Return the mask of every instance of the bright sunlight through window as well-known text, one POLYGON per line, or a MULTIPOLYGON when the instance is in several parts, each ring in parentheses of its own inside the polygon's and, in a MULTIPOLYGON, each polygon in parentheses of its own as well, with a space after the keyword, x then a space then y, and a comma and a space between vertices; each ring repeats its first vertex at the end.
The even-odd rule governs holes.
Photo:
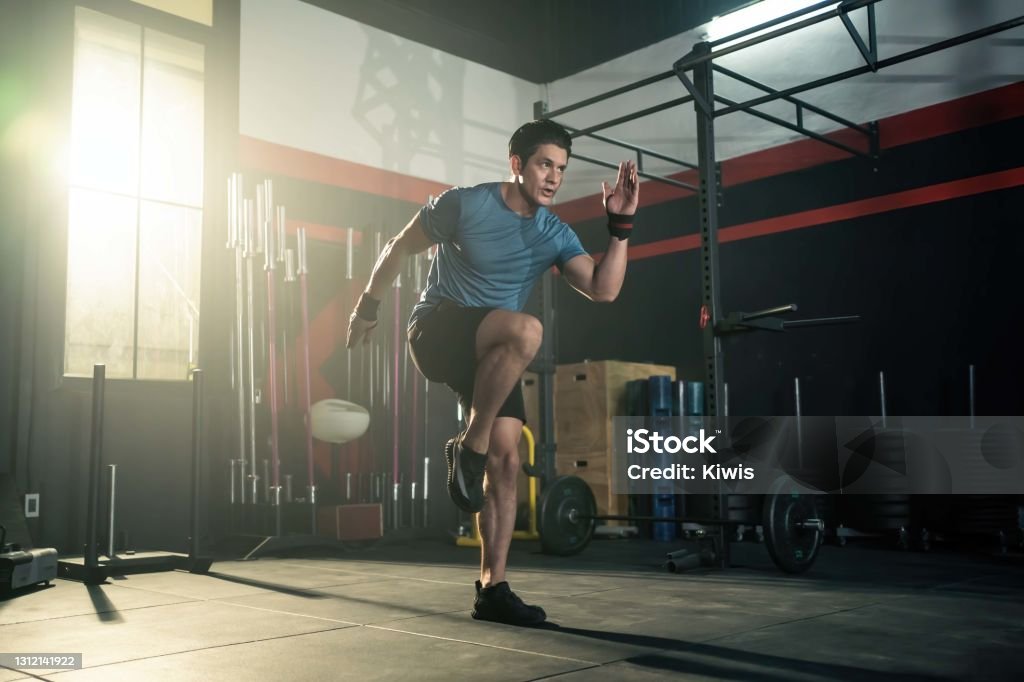
POLYGON ((65 356, 65 374, 91 376, 93 363, 106 363, 108 377, 185 380, 196 359, 199 316, 199 289, 203 170, 204 55, 203 46, 79 7, 76 12, 71 144, 65 356))

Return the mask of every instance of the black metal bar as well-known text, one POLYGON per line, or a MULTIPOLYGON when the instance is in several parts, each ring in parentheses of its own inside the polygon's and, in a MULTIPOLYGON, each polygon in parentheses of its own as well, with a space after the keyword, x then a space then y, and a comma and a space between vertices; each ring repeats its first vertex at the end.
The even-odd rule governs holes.
MULTIPOLYGON (((575 128, 564 124, 560 124, 571 133, 571 137, 575 138, 582 137, 589 137, 593 139, 632 150, 638 153, 673 163, 687 168, 696 169, 697 165, 655 151, 648 148, 605 136, 592 133, 581 133, 575 128)), ((638 166, 639 168, 640 159, 638 155, 638 166)))
POLYGON ((539 453, 535 453, 535 466, 537 454, 542 458, 543 487, 556 477, 556 449, 555 434, 554 389, 557 353, 557 314, 555 303, 553 275, 549 269, 542 277, 541 286, 541 310, 542 324, 544 332, 540 349, 541 366, 539 370, 539 408, 540 414, 539 453))
POLYGON ((741 315, 736 313, 731 313, 725 317, 721 323, 716 326, 716 334, 721 335, 740 333, 763 330, 767 331, 780 332, 784 331, 783 324, 783 320, 773 317, 749 319, 750 320, 743 319, 741 315))
POLYGON ((830 325, 857 322, 862 318, 858 315, 850 316, 838 316, 806 319, 802 320, 789 320, 781 322, 784 328, 792 328, 816 326, 830 325))
POLYGON ((107 513, 108 520, 106 543, 106 556, 111 559, 115 557, 116 500, 116 465, 112 464, 106 466, 109 470, 108 489, 108 506, 107 513))
MULTIPOLYGON (((693 191, 697 191, 697 187, 674 179, 649 173, 637 171, 637 175, 650 180, 693 191)), ((618 170, 619 165, 613 162, 606 161, 574 153, 573 158, 596 165, 618 170)))
POLYGON ((693 83, 683 70, 679 70, 676 74, 678 78, 692 97, 702 112, 708 115, 714 115, 714 110, 713 103, 703 98, 696 89, 693 83))
POLYGON ((567 106, 546 113, 536 118, 552 118, 563 115, 619 95, 672 77, 675 72, 669 71, 651 76, 641 80, 589 98, 567 106))
POLYGON ((1024 25, 1024 14, 1023 15, 967 33, 922 47, 903 54, 887 58, 878 62, 878 67, 882 68, 897 64, 978 39, 1024 25))
POLYGON ((874 5, 867 6, 868 22, 869 44, 869 52, 873 61, 877 63, 878 57, 878 50, 876 24, 875 13, 875 9, 874 5))
MULTIPOLYGON (((708 416, 718 416, 718 397, 724 377, 724 367, 720 341, 714 330, 720 319, 718 237, 719 228, 717 210, 718 180, 715 173, 714 117, 696 107, 698 152, 700 165, 698 194, 701 226, 702 280, 702 304, 706 307, 709 317, 702 334, 703 338, 706 382, 705 387, 708 416)), ((707 101, 714 101, 713 72, 707 61, 700 61, 694 72, 694 87, 707 101)), ((695 46, 695 50, 709 50, 707 44, 695 46)))
POLYGON ((693 101, 692 97, 682 97, 657 105, 641 110, 633 114, 623 116, 579 130, 576 135, 589 135, 595 132, 656 113, 693 101))
POLYGON ((878 70, 875 61, 872 57, 870 49, 864 42, 857 29, 853 24, 846 10, 840 5, 839 17, 843 24, 866 63, 873 71, 878 70))
MULTIPOLYGON (((705 386, 706 414, 712 417, 720 416, 719 397, 723 393, 724 374, 724 359, 720 337, 716 332, 720 317, 720 275, 718 241, 719 220, 717 210, 721 187, 721 181, 716 160, 713 112, 695 106, 699 171, 698 201, 701 229, 702 289, 702 336, 705 365, 705 386)), ((692 85, 694 97, 714 106, 714 72, 710 61, 704 60, 694 68, 692 85)), ((723 525, 717 532, 720 551, 717 557, 718 566, 723 569, 729 565, 729 549, 723 525)), ((712 513, 715 518, 724 518, 727 514, 724 492, 720 484, 714 495, 712 513)), ((694 46, 694 53, 709 52, 710 48, 705 42, 694 46)), ((686 83, 685 75, 677 69, 677 76, 686 83)))
POLYGON ((742 320, 752 320, 795 311, 797 310, 797 304, 787 304, 779 306, 749 313, 742 313, 742 320))
POLYGON ((720 518, 694 517, 668 517, 646 516, 616 515, 597 515, 593 516, 581 515, 577 518, 586 519, 617 521, 644 521, 661 522, 692 523, 704 525, 715 525, 719 526, 736 525, 749 525, 750 521, 735 520, 720 518))
POLYGON ((85 568, 92 571, 98 567, 98 534, 97 530, 98 516, 100 472, 102 464, 105 365, 95 363, 92 386, 92 406, 91 437, 89 467, 89 483, 87 503, 86 540, 84 555, 85 568))
MULTIPOLYGON (((795 104, 799 113, 802 108, 829 119, 870 137, 871 133, 868 127, 853 122, 807 102, 793 97, 783 97, 785 101, 795 104)), ((768 93, 774 93, 778 91, 751 78, 719 65, 713 65, 716 71, 741 82, 752 86, 768 93)))
MULTIPOLYGON (((797 132, 810 138, 840 149, 852 154, 866 158, 872 158, 869 153, 837 141, 819 133, 814 132, 802 127, 779 118, 751 108, 744 111, 748 114, 762 119, 784 128, 797 132)), ((731 100, 717 95, 715 100, 728 105, 736 104, 731 100)))
POLYGON ((969 365, 968 382, 970 427, 973 429, 975 426, 975 365, 969 365))
POLYGON ((189 557, 193 560, 199 556, 200 546, 200 486, 202 459, 201 439, 202 425, 202 383, 203 374, 201 369, 194 369, 192 373, 193 387, 192 444, 192 473, 191 508, 191 529, 189 557))
MULTIPOLYGON (((827 20, 836 17, 839 11, 838 6, 834 10, 820 14, 790 25, 750 39, 729 47, 711 51, 706 54, 691 57, 694 52, 678 61, 674 67, 676 71, 691 69, 699 64, 746 48, 827 20)), ((805 14, 833 3, 820 3, 817 5, 809 7, 726 37, 707 44, 712 47, 727 43, 746 35, 760 31, 788 20, 805 14)), ((847 12, 877 2, 880 0, 857 0, 849 4, 847 12)))
MULTIPOLYGON (((1003 22, 901 54, 878 61, 876 65, 879 70, 894 65, 1004 31, 1024 25, 1024 15, 1003 22)), ((718 110, 716 116, 722 116, 739 111, 744 111, 752 107, 850 78, 870 72, 870 67, 861 66, 834 75, 782 90, 718 110)))
POLYGON ((835 5, 836 0, 823 0, 823 1, 811 6, 806 7, 781 16, 763 23, 737 32, 711 42, 710 44, 712 48, 716 46, 730 42, 746 36, 799 17, 829 6, 835 5))

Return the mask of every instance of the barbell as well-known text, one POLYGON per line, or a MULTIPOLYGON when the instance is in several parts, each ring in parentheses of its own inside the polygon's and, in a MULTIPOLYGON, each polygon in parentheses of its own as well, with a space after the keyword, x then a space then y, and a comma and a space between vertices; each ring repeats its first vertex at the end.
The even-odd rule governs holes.
MULTIPOLYGON (((578 553, 588 545, 593 536, 596 521, 629 521, 682 522, 706 525, 739 525, 744 522, 734 520, 690 517, 667 517, 624 515, 598 515, 594 496, 586 482, 575 476, 562 476, 553 480, 545 489, 540 503, 538 525, 542 549, 547 553, 565 556, 578 553)), ((773 562, 783 571, 790 573, 801 573, 809 569, 814 562, 824 534, 824 522, 819 518, 814 498, 791 487, 787 490, 786 479, 778 479, 764 497, 762 522, 765 546, 773 562)))

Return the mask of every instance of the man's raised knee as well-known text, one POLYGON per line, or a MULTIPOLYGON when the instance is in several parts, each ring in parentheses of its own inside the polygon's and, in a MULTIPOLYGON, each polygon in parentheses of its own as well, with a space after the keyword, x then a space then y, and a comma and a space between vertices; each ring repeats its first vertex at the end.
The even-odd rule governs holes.
POLYGON ((477 331, 476 347, 477 359, 481 358, 493 348, 502 347, 509 349, 529 362, 539 349, 543 336, 543 328, 541 323, 535 316, 503 310, 493 310, 485 318, 477 331))
POLYGON ((513 327, 513 332, 511 341, 518 353, 531 360, 539 350, 543 337, 543 326, 539 320, 531 315, 521 314, 513 327))

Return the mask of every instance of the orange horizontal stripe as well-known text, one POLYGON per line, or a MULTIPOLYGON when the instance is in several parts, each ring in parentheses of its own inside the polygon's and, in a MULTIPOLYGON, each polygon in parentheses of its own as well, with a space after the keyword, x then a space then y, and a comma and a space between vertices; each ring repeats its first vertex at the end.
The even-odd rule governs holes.
POLYGON ((451 186, 390 171, 289 147, 242 135, 239 142, 239 161, 243 167, 349 189, 420 204, 425 203, 430 195, 436 196, 451 186))
MULTIPOLYGON (((723 243, 764 236, 923 205, 1024 185, 1024 166, 1012 169, 856 201, 752 222, 719 229, 719 243, 723 243)), ((636 260, 701 248, 699 233, 631 247, 629 251, 629 260, 636 260)))

